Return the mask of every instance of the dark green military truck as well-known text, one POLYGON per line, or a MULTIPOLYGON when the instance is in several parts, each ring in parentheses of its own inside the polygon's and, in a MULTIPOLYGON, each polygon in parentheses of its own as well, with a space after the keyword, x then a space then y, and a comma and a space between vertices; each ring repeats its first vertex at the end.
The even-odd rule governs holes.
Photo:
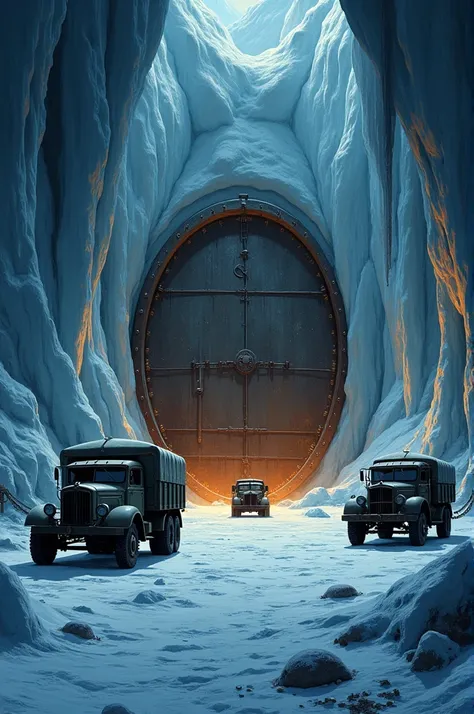
POLYGON ((408 533, 411 545, 424 546, 429 527, 436 526, 438 538, 450 537, 452 512, 451 504, 456 499, 456 476, 454 466, 439 459, 419 454, 405 452, 376 459, 371 467, 360 472, 360 479, 366 483, 367 496, 352 497, 345 505, 342 520, 348 522, 348 536, 352 545, 363 545, 367 533, 377 532, 380 538, 391 538, 395 530, 402 533, 408 533))
POLYGON ((31 527, 30 548, 32 560, 40 566, 53 563, 58 550, 77 550, 85 547, 91 554, 114 553, 119 568, 133 568, 136 563, 140 541, 149 541, 152 554, 169 555, 179 550, 182 515, 186 499, 186 463, 180 456, 152 444, 133 440, 111 438, 103 440, 85 443, 64 449, 60 455, 60 466, 54 470, 60 498, 59 515, 54 504, 34 507, 28 514, 24 525, 31 527))
POLYGON ((270 502, 268 496, 268 488, 261 479, 256 479, 248 478, 238 480, 232 487, 232 507, 231 511, 232 517, 239 517, 244 513, 249 513, 256 512, 261 517, 270 517, 270 502))

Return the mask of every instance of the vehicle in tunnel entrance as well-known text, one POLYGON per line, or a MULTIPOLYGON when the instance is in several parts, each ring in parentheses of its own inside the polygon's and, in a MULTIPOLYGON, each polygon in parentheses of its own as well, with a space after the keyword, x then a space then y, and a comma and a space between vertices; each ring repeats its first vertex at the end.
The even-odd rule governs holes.
POLYGON ((249 478, 239 480, 232 487, 232 507, 231 511, 232 517, 239 517, 244 513, 257 513, 259 517, 270 517, 270 502, 268 496, 269 488, 261 480, 249 478))
POLYGON ((193 216, 169 238, 156 257, 138 297, 132 336, 132 348, 138 401, 154 442, 182 454, 188 464, 188 484, 192 490, 207 501, 221 499, 230 502, 231 485, 254 474, 268 484, 274 497, 280 501, 305 483, 319 465, 337 428, 344 400, 344 383, 347 370, 346 325, 343 302, 331 267, 317 241, 299 221, 278 207, 243 195, 224 204, 215 204, 193 216))
POLYGON ((133 568, 136 564, 140 541, 149 542, 151 552, 156 555, 171 555, 179 550, 182 521, 181 511, 186 507, 186 465, 183 458, 153 444, 127 439, 108 438, 100 441, 88 442, 64 449, 60 455, 60 468, 54 469, 60 498, 60 512, 56 518, 56 507, 51 503, 31 509, 24 524, 31 527, 30 550, 33 561, 38 565, 49 565, 53 563, 59 550, 86 550, 91 554, 115 554, 118 567, 124 569, 133 568))
POLYGON ((456 473, 453 465, 435 458, 419 454, 411 454, 407 451, 402 454, 396 454, 376 459, 371 467, 360 472, 360 479, 366 483, 367 496, 352 497, 345 505, 342 520, 348 522, 348 536, 352 545, 363 545, 367 533, 377 532, 380 538, 391 538, 395 532, 408 533, 411 545, 424 546, 429 527, 436 526, 437 534, 439 538, 447 538, 451 535, 452 504, 456 499, 456 473))

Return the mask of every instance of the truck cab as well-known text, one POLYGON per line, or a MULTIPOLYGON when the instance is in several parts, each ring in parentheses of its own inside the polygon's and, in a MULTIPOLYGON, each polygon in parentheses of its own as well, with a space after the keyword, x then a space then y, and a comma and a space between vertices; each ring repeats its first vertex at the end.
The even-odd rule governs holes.
POLYGON ((454 466, 434 457, 406 452, 376 459, 370 467, 360 472, 360 479, 366 485, 366 495, 351 498, 345 505, 342 520, 348 523, 348 537, 352 545, 362 545, 368 533, 377 532, 380 538, 391 538, 394 532, 408 533, 411 544, 415 546, 424 546, 429 527, 436 526, 438 538, 450 537, 452 512, 451 504, 455 501, 456 478, 454 466))
POLYGON ((270 502, 268 498, 268 488, 262 480, 250 478, 240 479, 232 487, 232 517, 239 517, 244 513, 251 513, 256 512, 261 517, 268 517, 270 514, 270 502))
POLYGON ((182 524, 181 514, 185 506, 186 469, 184 459, 153 444, 125 439, 108 439, 98 442, 90 442, 62 450, 60 457, 60 466, 55 469, 60 505, 59 513, 54 503, 32 508, 24 524, 31 527, 30 548, 33 561, 39 565, 53 564, 58 550, 86 549, 90 554, 114 554, 119 568, 132 568, 136 563, 140 541, 149 542, 151 551, 158 555, 170 555, 179 549, 182 524))

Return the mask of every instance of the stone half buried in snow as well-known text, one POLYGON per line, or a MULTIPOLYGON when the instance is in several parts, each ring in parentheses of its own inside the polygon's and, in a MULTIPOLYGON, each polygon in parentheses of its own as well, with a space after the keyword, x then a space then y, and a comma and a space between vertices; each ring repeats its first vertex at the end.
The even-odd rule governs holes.
POLYGON ((61 629, 62 632, 73 635, 80 638, 87 640, 98 640, 99 638, 95 636, 95 635, 91 627, 85 623, 75 622, 72 621, 65 624, 61 629))
POLYGON ((446 666, 460 655, 460 646, 445 635, 439 633, 434 631, 428 631, 422 637, 411 661, 411 667, 413 671, 430 671, 440 669, 446 666))
POLYGON ((435 630, 449 637, 460 645, 474 643, 474 549, 471 541, 467 540, 428 564, 417 573, 410 574, 395 582, 386 593, 376 598, 362 613, 353 616, 347 629, 334 641, 343 646, 351 642, 359 642, 382 637, 399 642, 401 653, 416 648, 422 635, 428 631, 435 630))
POLYGON ((134 714, 129 709, 124 706, 120 704, 112 704, 108 705, 103 709, 101 714, 134 714))
POLYGON ((151 590, 146 590, 139 593, 136 596, 133 600, 134 603, 141 604, 152 604, 161 602, 167 599, 165 596, 159 592, 149 589, 151 590))
POLYGON ((0 562, 0 651, 19 645, 27 645, 42 648, 51 648, 52 642, 48 642, 47 632, 35 612, 29 596, 17 574, 6 565, 0 562))
POLYGON ((325 650, 306 650, 297 654, 290 659, 284 668, 279 678, 274 681, 274 686, 279 686, 301 688, 305 689, 345 681, 352 679, 352 675, 340 658, 325 650))
POLYGON ((322 600, 328 598, 332 599, 343 598, 356 597, 362 594, 350 585, 340 584, 338 585, 334 585, 329 587, 321 597, 322 600))
POLYGON ((304 516, 312 518, 330 518, 330 516, 327 512, 322 509, 318 507, 314 507, 309 509, 304 513, 304 516))

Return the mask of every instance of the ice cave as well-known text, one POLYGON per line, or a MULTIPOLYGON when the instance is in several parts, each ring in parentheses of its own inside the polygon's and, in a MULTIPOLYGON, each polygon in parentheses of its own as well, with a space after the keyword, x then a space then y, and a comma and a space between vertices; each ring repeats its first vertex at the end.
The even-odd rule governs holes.
POLYGON ((2 227, 0 234, 0 624, 0 713, 143 714, 154 712, 289 714, 299 707, 335 705, 331 678, 309 700, 300 694, 314 665, 314 647, 331 649, 346 711, 371 714, 393 704, 402 714, 473 713, 474 571, 472 528, 474 481, 474 323, 473 180, 474 4, 464 0, 5 0, 0 28, 1 83, 0 148, 2 227), (63 448, 109 438, 145 441, 184 456, 187 466, 186 547, 166 561, 146 558, 135 572, 110 571, 105 549, 92 560, 69 554, 41 570, 30 562, 24 512, 47 502, 60 505, 54 471, 63 448), (366 492, 359 473, 385 454, 422 454, 454 466, 452 511, 460 516, 449 542, 431 538, 415 552, 400 539, 350 550, 340 515, 345 502, 366 492), (248 518, 228 521, 233 483, 247 478, 261 478, 269 488, 274 516, 265 523, 248 518), (353 593, 342 605, 323 590, 350 581, 353 593), (390 681, 375 703, 367 699, 377 682, 390 681), (63 624, 81 617, 82 631, 63 624), (373 669, 362 674, 361 651, 373 669))

